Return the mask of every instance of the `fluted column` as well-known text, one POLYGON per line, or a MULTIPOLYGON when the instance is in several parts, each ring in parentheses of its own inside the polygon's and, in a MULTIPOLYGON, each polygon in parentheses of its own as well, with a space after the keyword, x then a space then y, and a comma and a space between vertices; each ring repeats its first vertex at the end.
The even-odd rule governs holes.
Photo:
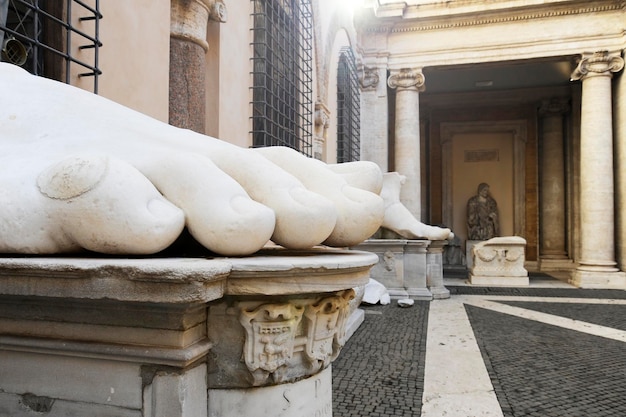
POLYGON ((563 150, 564 138, 563 124, 565 115, 569 109, 568 101, 564 99, 544 100, 539 110, 542 124, 541 184, 540 191, 541 204, 540 209, 540 254, 542 270, 564 267, 567 259, 566 245, 565 184, 564 154, 563 150))
POLYGON ((591 54, 584 54, 572 76, 572 80, 582 80, 581 133, 580 203, 581 219, 581 254, 579 264, 573 278, 574 284, 583 287, 621 287, 626 283, 624 275, 616 266, 615 256, 614 219, 613 139, 611 85, 612 74, 621 70, 625 61, 617 54, 611 54, 605 51, 601 51, 591 54))
POLYGON ((208 46, 206 39, 207 24, 210 19, 222 22, 226 21, 226 10, 222 1, 210 0, 171 0, 170 33, 169 123, 175 126, 205 133, 206 103, 205 78, 206 72, 206 64, 205 57, 208 46))
POLYGON ((420 69, 403 69, 392 72, 388 80, 388 85, 396 90, 395 127, 395 170, 406 177, 406 181, 401 190, 400 200, 419 221, 421 216, 421 190, 420 167, 420 134, 419 111, 419 93, 424 90, 425 79, 420 69))

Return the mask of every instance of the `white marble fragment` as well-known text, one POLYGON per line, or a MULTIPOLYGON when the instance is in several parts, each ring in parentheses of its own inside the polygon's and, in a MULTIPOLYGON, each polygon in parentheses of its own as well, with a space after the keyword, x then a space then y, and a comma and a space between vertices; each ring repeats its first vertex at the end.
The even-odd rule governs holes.
POLYGON ((401 299, 397 300, 397 303, 399 307, 407 308, 408 307, 412 307, 414 304, 414 300, 412 299, 408 299, 401 299))

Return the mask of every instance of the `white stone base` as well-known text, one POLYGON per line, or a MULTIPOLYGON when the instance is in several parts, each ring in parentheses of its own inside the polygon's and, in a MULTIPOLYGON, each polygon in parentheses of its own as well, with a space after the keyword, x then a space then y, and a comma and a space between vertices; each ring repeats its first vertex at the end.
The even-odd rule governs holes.
POLYGON ((577 287, 582 288, 605 289, 626 289, 626 273, 621 271, 612 272, 602 271, 596 271, 576 269, 573 273, 569 283, 577 287))
POLYGON ((403 288, 399 289, 400 288, 387 288, 387 290, 391 299, 394 300, 409 298, 409 294, 407 290, 403 288))
POLYGON ((521 276, 517 277, 513 276, 479 276, 470 274, 470 284, 474 285, 487 286, 529 286, 529 280, 528 276, 521 276))
POLYGON ((208 417, 230 417, 253 416, 276 417, 292 417, 313 416, 328 417, 332 416, 332 387, 331 366, 315 375, 297 382, 250 389, 209 389, 208 417))
POLYGON ((349 317, 346 323, 345 328, 346 336, 345 336, 348 341, 364 321, 364 317, 365 313, 363 309, 357 308, 352 313, 349 317))
POLYGON ((420 300, 431 301, 433 298, 433 294, 429 289, 425 288, 413 288, 415 289, 410 289, 407 291, 408 295, 406 298, 409 298, 413 300, 420 300))

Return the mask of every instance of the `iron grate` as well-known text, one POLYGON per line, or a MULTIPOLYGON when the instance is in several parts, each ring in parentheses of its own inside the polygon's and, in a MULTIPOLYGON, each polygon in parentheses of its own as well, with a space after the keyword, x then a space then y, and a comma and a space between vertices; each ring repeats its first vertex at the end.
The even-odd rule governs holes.
POLYGON ((312 155, 312 21, 310 1, 306 0, 253 0, 253 51, 252 64, 253 68, 252 105, 252 134, 254 147, 277 146, 288 146, 308 156, 312 155))
POLYGON ((355 57, 350 47, 344 47, 340 52, 337 77, 337 101, 338 109, 337 113, 338 117, 337 124, 337 163, 356 161, 360 160, 360 90, 355 57))
POLYGON ((99 0, 93 0, 93 7, 80 0, 50 1, 42 0, 0 0, 0 44, 3 50, 0 59, 19 65, 36 75, 44 76, 69 83, 72 72, 72 66, 79 66, 78 77, 93 77, 93 92, 98 93, 98 76, 102 73, 98 65, 98 52, 102 44, 99 39, 99 24, 103 17, 99 10, 99 0), (79 59, 73 53, 73 43, 79 42, 78 51, 89 49, 94 51, 87 60, 79 59), (72 25, 73 13, 79 13, 78 22, 84 22, 90 34, 72 25))

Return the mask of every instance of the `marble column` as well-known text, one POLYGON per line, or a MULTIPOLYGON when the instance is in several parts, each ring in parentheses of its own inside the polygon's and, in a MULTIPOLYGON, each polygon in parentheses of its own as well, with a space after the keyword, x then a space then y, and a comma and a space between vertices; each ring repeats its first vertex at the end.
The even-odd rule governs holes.
POLYGON ((389 156, 388 147, 388 110, 387 91, 386 84, 379 79, 386 79, 386 65, 378 68, 371 68, 367 67, 363 69, 363 75, 361 81, 361 108, 362 112, 361 123, 361 144, 360 151, 361 159, 374 162, 378 165, 383 172, 388 172, 388 160, 389 156))
POLYGON ((406 206, 416 219, 421 220, 421 187, 420 164, 420 133, 419 110, 419 93, 424 90, 425 79, 420 69, 405 69, 391 72, 388 82, 389 87, 396 89, 395 128, 395 170, 406 177, 406 184, 401 188, 400 200, 406 206))
POLYGON ((539 109, 542 124, 542 138, 540 204, 540 257, 542 270, 569 269, 573 263, 568 259, 566 248, 565 182, 564 153, 564 132, 563 128, 564 116, 569 110, 567 99, 555 99, 545 100, 539 109))
POLYGON ((572 80, 582 80, 581 138, 580 151, 581 156, 580 189, 581 233, 581 251, 579 265, 572 278, 573 284, 582 287, 624 288, 626 284, 626 275, 616 267, 614 229, 615 224, 614 201, 613 138, 611 89, 612 74, 621 70, 625 61, 617 54, 612 54, 606 51, 594 53, 584 54, 572 76, 572 80))
POLYGON ((208 46, 206 39, 207 24, 210 19, 222 22, 226 21, 226 10, 223 3, 215 0, 171 0, 170 33, 169 123, 175 126, 205 133, 206 106, 206 94, 205 87, 206 65, 205 57, 208 46))

